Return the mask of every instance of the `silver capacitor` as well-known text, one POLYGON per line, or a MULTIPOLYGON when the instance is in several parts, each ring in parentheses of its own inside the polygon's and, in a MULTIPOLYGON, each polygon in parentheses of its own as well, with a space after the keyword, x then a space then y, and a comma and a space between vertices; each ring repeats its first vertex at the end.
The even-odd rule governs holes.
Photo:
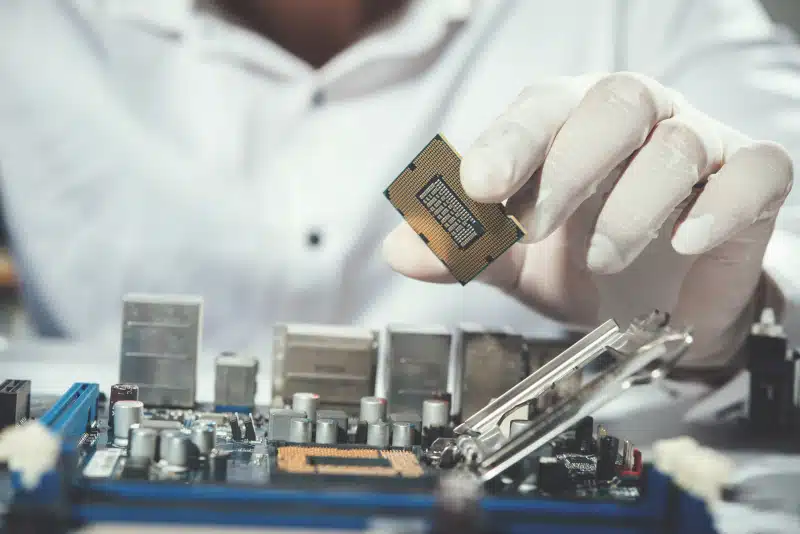
POLYGON ((447 401, 440 399, 428 399, 423 402, 422 424, 423 428, 431 428, 444 427, 448 426, 449 422, 450 409, 447 401))
POLYGON ((335 420, 331 419, 318 419, 316 423, 316 432, 315 441, 319 444, 336 444, 338 441, 338 436, 339 426, 335 420))
POLYGON ((360 410, 359 421, 365 422, 369 424, 378 422, 386 419, 387 405, 386 399, 379 397, 369 396, 371 397, 362 397, 360 401, 360 410))
POLYGON ((174 433, 167 431, 165 436, 161 436, 161 460, 171 467, 184 468, 189 464, 190 441, 189 437, 184 433, 174 433))
POLYGON ((307 443, 311 442, 312 426, 312 421, 308 418, 293 418, 290 422, 289 441, 295 443, 307 443))
POLYGON ((392 434, 391 442, 392 447, 407 448, 412 447, 414 440, 414 427, 411 423, 405 422, 397 422, 392 425, 391 435, 392 434))
POLYGON ((388 423, 382 422, 368 423, 367 430, 367 445, 374 447, 388 447, 390 442, 390 427, 388 423))
POLYGON ((129 431, 132 425, 139 424, 143 420, 144 406, 143 402, 136 400, 120 400, 115 403, 113 419, 114 419, 114 444, 121 447, 125 447, 128 443, 129 431))
POLYGON ((317 418, 317 411, 320 397, 315 393, 299 392, 293 394, 292 401, 292 410, 305 413, 305 417, 314 423, 317 418))
POLYGON ((174 429, 164 429, 159 432, 159 442, 158 459, 163 460, 167 454, 166 450, 168 442, 168 438, 171 436, 180 435, 186 435, 182 430, 174 429))
POLYGON ((214 449, 216 440, 216 427, 212 424, 203 424, 199 425, 194 425, 191 429, 191 441, 200 455, 206 456, 214 449))
POLYGON ((509 438, 515 437, 533 426, 534 422, 527 420, 514 420, 510 422, 509 431, 509 438))
POLYGON ((133 459, 155 461, 157 452, 157 448, 158 432, 152 428, 140 427, 137 424, 130 429, 128 447, 128 457, 133 459))

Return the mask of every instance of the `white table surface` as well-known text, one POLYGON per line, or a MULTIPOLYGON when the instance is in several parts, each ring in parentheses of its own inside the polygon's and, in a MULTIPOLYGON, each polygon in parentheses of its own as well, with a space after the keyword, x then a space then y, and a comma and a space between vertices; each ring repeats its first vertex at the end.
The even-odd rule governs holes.
MULTIPOLYGON (((765 479, 766 490, 779 495, 800 495, 800 453, 781 452, 772 443, 758 440, 734 424, 720 422, 713 417, 717 410, 745 397, 748 379, 745 373, 720 390, 712 391, 703 385, 688 383, 666 383, 662 386, 648 385, 634 388, 595 414, 596 421, 605 425, 609 432, 630 439, 648 459, 653 441, 689 434, 703 444, 728 454, 737 463, 737 479, 744 480, 765 474, 797 473, 794 477, 765 479)), ((97 382, 106 393, 117 380, 119 365, 118 344, 111 340, 107 343, 96 343, 91 346, 71 345, 60 342, 20 341, 3 346, 0 342, 0 378, 31 379, 34 394, 61 394, 75 381, 97 382)), ((720 504, 713 510, 720 534, 800 534, 800 518, 777 513, 760 512, 751 507, 733 504, 720 504)), ((197 397, 200 402, 211 401, 213 394, 213 354, 203 354, 198 363, 197 397)), ((257 402, 267 404, 270 398, 267 362, 262 362, 257 402)), ((86 532, 102 532, 94 528, 86 532)), ((799 443, 793 451, 800 451, 799 443)))

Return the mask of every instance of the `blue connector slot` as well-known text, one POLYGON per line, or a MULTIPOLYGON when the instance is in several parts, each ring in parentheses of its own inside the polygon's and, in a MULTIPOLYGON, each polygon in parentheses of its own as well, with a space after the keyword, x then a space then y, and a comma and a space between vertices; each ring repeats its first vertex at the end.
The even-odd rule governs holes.
POLYGON ((97 419, 97 406, 99 394, 99 385, 92 383, 76 383, 41 417, 40 422, 62 437, 65 443, 73 442, 81 437, 97 419))
MULTIPOLYGON (((75 383, 38 421, 61 439, 61 456, 67 456, 74 452, 79 441, 97 420, 97 407, 99 395, 99 385, 92 383, 75 383)), ((55 472, 46 473, 35 490, 23 490, 19 473, 15 472, 11 474, 12 487, 18 492, 17 501, 29 503, 51 504, 63 497, 63 466, 59 466, 55 472)))

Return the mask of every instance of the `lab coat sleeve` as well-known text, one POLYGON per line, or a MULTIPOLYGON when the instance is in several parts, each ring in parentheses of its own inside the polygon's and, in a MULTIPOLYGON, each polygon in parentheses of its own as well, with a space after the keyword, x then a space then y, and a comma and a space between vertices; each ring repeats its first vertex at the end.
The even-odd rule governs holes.
POLYGON ((22 284, 35 291, 54 324, 55 334, 76 338, 93 338, 106 328, 118 328, 122 296, 126 291, 201 294, 214 302, 216 310, 235 309, 237 297, 243 301, 259 291, 258 277, 266 260, 263 245, 273 238, 265 227, 259 200, 268 193, 214 176, 149 131, 124 106, 103 74, 102 56, 66 2, 6 2, 0 9, 0 166, 3 201, 15 256, 21 271, 22 284), (210 273, 219 275, 217 280, 207 279, 210 273))
MULTIPOLYGON (((798 170, 800 161, 800 49, 790 31, 773 23, 759 2, 752 0, 661 0, 657 2, 624 2, 625 8, 617 21, 620 26, 618 52, 622 69, 645 73, 682 93, 693 105, 717 119, 738 129, 753 138, 779 142, 788 150, 798 170)), ((800 344, 800 188, 796 183, 777 221, 775 232, 765 254, 765 270, 778 284, 785 300, 783 322, 791 339, 800 344)), ((753 183, 756 188, 759 176, 753 176, 753 183)))

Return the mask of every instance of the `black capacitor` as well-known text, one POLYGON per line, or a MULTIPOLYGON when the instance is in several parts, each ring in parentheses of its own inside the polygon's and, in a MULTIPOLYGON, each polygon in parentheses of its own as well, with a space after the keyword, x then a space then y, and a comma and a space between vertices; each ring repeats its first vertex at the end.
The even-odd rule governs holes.
POLYGON ((597 461, 597 479, 605 481, 613 479, 616 475, 616 469, 619 450, 619 442, 618 438, 611 436, 606 436, 600 439, 597 461))
POLYGON ((749 411, 748 417, 752 429, 759 433, 770 434, 789 431, 794 424, 795 400, 795 385, 797 374, 800 370, 800 357, 796 351, 790 354, 788 338, 782 326, 778 323, 774 309, 766 308, 761 311, 760 320, 753 324, 746 342, 746 348, 748 355, 748 368, 750 375, 750 387, 748 407, 749 411))
POLYGON ((230 457, 230 451, 214 451, 209 458, 209 466, 211 478, 217 481, 225 481, 227 477, 227 473, 228 461, 230 457))
POLYGON ((237 415, 230 420, 231 433, 231 437, 233 441, 242 441, 243 437, 241 425, 239 419, 237 415))
POLYGON ((245 439, 249 441, 254 441, 257 439, 256 436, 255 427, 252 416, 251 414, 250 418, 245 421, 244 426, 245 439))
POLYGON ((789 432, 795 425, 795 385, 798 380, 800 354, 796 351, 791 352, 785 351, 785 346, 777 343, 773 339, 756 336, 750 336, 748 343, 750 350, 748 368, 750 375, 750 386, 748 408, 748 418, 752 429, 760 434, 776 434, 789 432))
POLYGON ((590 415, 580 420, 575 427, 575 434, 573 452, 580 454, 590 454, 592 451, 594 443, 593 430, 594 432, 594 419, 590 415))
POLYGON ((116 384, 111 386, 109 401, 109 407, 108 424, 109 434, 113 436, 114 406, 118 401, 125 400, 139 400, 139 387, 134 384, 116 384))
POLYGON ((359 421, 357 425, 355 434, 350 436, 349 441, 354 444, 365 444, 367 440, 367 435, 368 423, 364 421, 359 421))

